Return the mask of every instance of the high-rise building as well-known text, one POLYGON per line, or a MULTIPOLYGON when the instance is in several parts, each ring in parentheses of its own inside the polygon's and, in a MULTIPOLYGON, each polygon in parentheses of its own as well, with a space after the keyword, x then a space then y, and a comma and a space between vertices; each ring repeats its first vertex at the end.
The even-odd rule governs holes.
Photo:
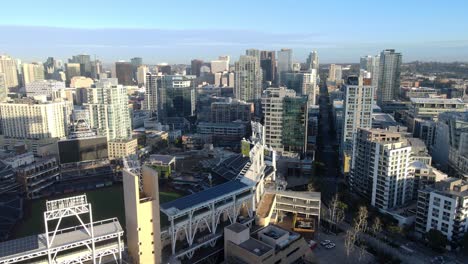
POLYGON ((211 61, 211 73, 216 74, 214 73, 229 71, 229 56, 221 56, 217 59, 219 60, 215 60, 211 61))
POLYGON ((370 55, 368 55, 360 58, 360 70, 362 70, 366 71, 371 72, 373 65, 372 61, 374 57, 370 55))
POLYGON ((309 55, 306 62, 306 66, 308 70, 315 70, 318 74, 319 68, 319 61, 318 52, 316 51, 311 51, 309 55))
POLYGON ((329 69, 329 73, 328 78, 327 80, 331 82, 340 82, 342 79, 342 69, 341 65, 331 64, 329 69))
POLYGON ((260 50, 256 49, 247 49, 245 53, 246 56, 251 56, 257 58, 260 62, 260 50))
POLYGON ((195 75, 196 77, 200 77, 200 70, 203 65, 203 60, 195 59, 191 61, 191 75, 195 75))
POLYGON ((149 74, 149 70, 148 66, 144 65, 142 65, 137 68, 136 79, 139 86, 145 86, 146 84, 146 76, 148 72, 149 74))
POLYGON ((26 92, 27 96, 31 96, 31 97, 40 95, 44 95, 48 98, 56 98, 61 97, 57 94, 61 92, 61 90, 65 89, 65 83, 63 82, 58 81, 54 80, 37 80, 39 81, 35 81, 27 83, 25 87, 26 92))
POLYGON ((66 73, 66 77, 67 83, 70 83, 72 78, 76 76, 81 76, 80 64, 78 63, 66 63, 65 66, 66 73))
POLYGON ((124 197, 128 252, 135 264, 157 264, 161 263, 161 251, 162 247, 161 242, 160 215, 158 175, 156 170, 148 166, 143 166, 141 172, 141 176, 128 170, 123 170, 123 175, 124 197))
POLYGON ((378 105, 382 106, 385 102, 394 100, 398 98, 400 86, 400 76, 402 57, 401 53, 396 53, 394 49, 389 49, 381 52, 380 58, 379 69, 379 73, 377 91, 377 97, 378 105))
POLYGON ((435 142, 431 152, 434 162, 444 169, 453 172, 454 175, 462 176, 468 172, 468 111, 463 112, 446 112, 439 115, 436 125, 435 137, 434 142, 435 142))
POLYGON ((348 179, 350 186, 352 190, 361 194, 370 200, 371 205, 381 210, 388 210, 403 205, 412 199, 413 176, 409 171, 409 167, 411 160, 411 146, 408 146, 406 139, 402 138, 400 133, 377 129, 365 129, 359 128, 354 138, 351 170, 348 179))
POLYGON ((372 108, 374 100, 374 92, 375 88, 371 84, 371 80, 360 77, 354 77, 349 77, 343 88, 345 93, 343 117, 342 136, 340 147, 340 154, 351 153, 352 147, 353 135, 357 132, 358 128, 372 128, 372 108))
POLYGON ((235 63, 235 78, 234 93, 236 98, 243 101, 250 102, 256 102, 261 99, 262 85, 262 75, 260 66, 257 58, 250 56, 240 56, 240 60, 235 63))
POLYGON ((158 111, 158 117, 163 121, 171 117, 189 117, 195 115, 196 109, 196 101, 195 76, 191 75, 179 76, 181 75, 164 75, 157 78, 157 94, 156 94, 158 101, 157 105, 158 111))
POLYGON ((23 85, 26 85, 32 82, 36 81, 40 81, 45 79, 44 72, 44 67, 42 64, 36 63, 24 63, 22 64, 23 74, 23 85))
POLYGON ((264 116, 265 138, 266 144, 279 152, 292 152, 302 154, 306 152, 307 129, 308 125, 307 110, 307 97, 297 96, 295 91, 281 87, 270 87, 265 90, 262 97, 262 108, 264 116))
POLYGON ((72 63, 76 63, 80 65, 80 72, 79 76, 92 77, 92 64, 90 55, 82 54, 78 54, 80 55, 75 55, 67 62, 72 63))
POLYGON ((277 52, 277 71, 279 83, 280 85, 284 85, 284 80, 283 82, 284 77, 281 75, 283 75, 288 72, 292 72, 292 63, 293 65, 292 58, 292 49, 281 49, 281 50, 277 52))
POLYGON ((127 62, 116 62, 115 65, 115 72, 116 76, 114 76, 118 79, 118 83, 122 85, 127 85, 125 86, 133 85, 133 67, 131 63, 127 62))
POLYGON ((137 80, 138 74, 138 67, 142 66, 143 64, 143 59, 140 57, 135 57, 130 59, 130 62, 132 66, 133 79, 136 80, 137 80))
MULTIPOLYGON (((8 89, 6 83, 6 77, 4 73, 0 72, 0 103, 6 100, 8 93, 8 89)), ((1 128, 1 123, 0 125, 0 130, 1 128)))
POLYGON ((103 79, 97 82, 94 87, 87 90, 88 99, 84 106, 89 111, 90 127, 97 129, 98 134, 107 137, 108 141, 118 139, 127 139, 131 138, 131 123, 130 112, 128 106, 128 102, 127 87, 117 84, 117 79, 113 78, 108 79, 103 79))
POLYGON ((252 108, 252 104, 237 100, 233 100, 229 99, 228 101, 224 102, 213 102, 211 105, 211 122, 216 123, 230 123, 236 121, 250 122, 251 120, 252 108))
POLYGON ((67 136, 70 116, 73 107, 73 103, 69 101, 40 101, 29 98, 23 98, 8 102, 0 103, 0 113, 2 122, 2 126, 4 138, 3 145, 7 148, 13 148, 17 143, 22 142, 26 144, 28 148, 35 152, 42 143, 49 144, 67 136))
POLYGON ((312 70, 304 72, 292 72, 284 74, 284 81, 287 88, 294 90, 297 94, 301 95, 308 96, 309 101, 312 104, 316 104, 316 97, 318 90, 317 78, 318 78, 316 70, 312 68, 312 70))
POLYGON ((162 77, 155 74, 149 73, 147 73, 145 77, 146 81, 145 82, 145 97, 143 107, 143 109, 149 111, 151 116, 155 115, 158 109, 158 80, 162 77))
POLYGON ((16 60, 9 56, 5 55, 0 55, 0 73, 4 73, 5 75, 5 83, 7 88, 14 88, 18 87, 19 83, 18 76, 17 64, 16 60))
POLYGON ((277 72, 276 74, 276 52, 274 51, 261 51, 260 54, 260 65, 262 69, 263 73, 263 81, 266 82, 270 82, 273 84, 275 84, 277 72))
POLYGON ((418 196, 417 211, 415 223, 415 230, 424 234, 432 229, 439 230, 442 234, 446 236, 448 240, 456 243, 460 243, 463 237, 468 231, 468 202, 468 181, 456 178, 448 178, 419 191, 418 196))

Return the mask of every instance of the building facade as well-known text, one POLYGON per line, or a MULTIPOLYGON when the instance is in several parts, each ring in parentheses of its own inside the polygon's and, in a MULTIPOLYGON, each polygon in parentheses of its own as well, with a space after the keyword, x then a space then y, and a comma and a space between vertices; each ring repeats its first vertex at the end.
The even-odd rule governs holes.
POLYGON ((377 100, 380 107, 386 102, 398 99, 400 86, 400 75, 401 71, 400 67, 402 62, 402 57, 401 53, 397 53, 394 49, 389 49, 381 52, 380 56, 378 81, 377 100))

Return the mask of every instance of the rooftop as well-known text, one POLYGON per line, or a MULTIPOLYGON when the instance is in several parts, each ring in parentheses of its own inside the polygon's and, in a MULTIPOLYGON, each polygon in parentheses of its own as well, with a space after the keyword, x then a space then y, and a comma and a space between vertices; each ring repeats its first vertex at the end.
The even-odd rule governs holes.
POLYGON ((149 160, 152 162, 159 162, 164 164, 168 164, 174 160, 175 160, 175 157, 170 155, 165 155, 155 154, 151 154, 149 160))
POLYGON ((239 233, 247 229, 248 229, 248 227, 239 223, 235 222, 237 223, 234 223, 226 227, 228 229, 234 232, 239 233))
POLYGON ((248 185, 239 181, 234 180, 213 187, 203 191, 193 194, 160 205, 162 212, 169 216, 175 216, 181 211, 194 207, 202 205, 214 200, 218 199, 220 197, 234 193, 252 188, 248 185))
POLYGON ((439 98, 412 98, 409 100, 413 103, 417 103, 420 104, 424 103, 443 104, 464 104, 463 100, 462 100, 458 98, 447 99, 439 98))
POLYGON ((241 247, 258 256, 261 256, 274 249, 270 246, 258 240, 251 238, 238 245, 241 247))

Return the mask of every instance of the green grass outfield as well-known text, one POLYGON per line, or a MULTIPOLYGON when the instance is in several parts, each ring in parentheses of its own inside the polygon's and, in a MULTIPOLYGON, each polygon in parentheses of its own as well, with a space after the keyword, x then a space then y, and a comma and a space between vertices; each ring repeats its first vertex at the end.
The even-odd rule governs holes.
MULTIPOLYGON (((110 187, 105 187, 90 191, 85 192, 87 196, 88 202, 92 204, 93 215, 94 221, 102 220, 108 218, 117 217, 124 228, 125 226, 125 213, 124 206, 123 189, 121 184, 117 184, 110 187)), ((45 210, 45 204, 46 200, 58 199, 75 195, 84 194, 80 192, 81 193, 73 193, 57 197, 29 201, 25 201, 23 220, 18 223, 14 229, 11 238, 17 238, 45 232, 44 228, 43 213, 45 210)), ((164 203, 178 198, 182 195, 176 193, 160 192, 160 203, 164 203)), ((161 215, 161 220, 163 225, 166 225, 167 220, 165 216, 161 215)), ((61 229, 67 225, 61 225, 61 229)))

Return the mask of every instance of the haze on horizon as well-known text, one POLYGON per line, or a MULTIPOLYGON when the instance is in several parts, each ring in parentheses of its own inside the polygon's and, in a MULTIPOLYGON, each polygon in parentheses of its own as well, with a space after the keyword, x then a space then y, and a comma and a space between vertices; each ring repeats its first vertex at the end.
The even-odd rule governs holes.
POLYGON ((172 1, 126 1, 117 3, 113 1, 80 1, 78 6, 69 6, 58 0, 42 1, 29 0, 21 2, 10 1, 3 4, 4 11, 0 19, 0 54, 6 53, 26 61, 43 61, 49 56, 65 59, 79 53, 95 55, 104 62, 122 61, 136 56, 143 57, 145 63, 189 63, 191 59, 198 58, 207 60, 214 59, 219 55, 230 55, 234 61, 250 47, 265 50, 293 49, 295 61, 304 61, 310 50, 317 50, 323 63, 346 63, 359 62, 359 57, 368 54, 378 54, 382 49, 392 48, 402 52, 404 62, 417 60, 430 61, 468 61, 468 18, 465 13, 468 8, 468 1, 458 0, 441 2, 386 0, 377 4, 369 0, 349 1, 339 0, 323 2, 301 0, 288 2, 272 1, 195 1, 181 0, 176 4, 172 1))

